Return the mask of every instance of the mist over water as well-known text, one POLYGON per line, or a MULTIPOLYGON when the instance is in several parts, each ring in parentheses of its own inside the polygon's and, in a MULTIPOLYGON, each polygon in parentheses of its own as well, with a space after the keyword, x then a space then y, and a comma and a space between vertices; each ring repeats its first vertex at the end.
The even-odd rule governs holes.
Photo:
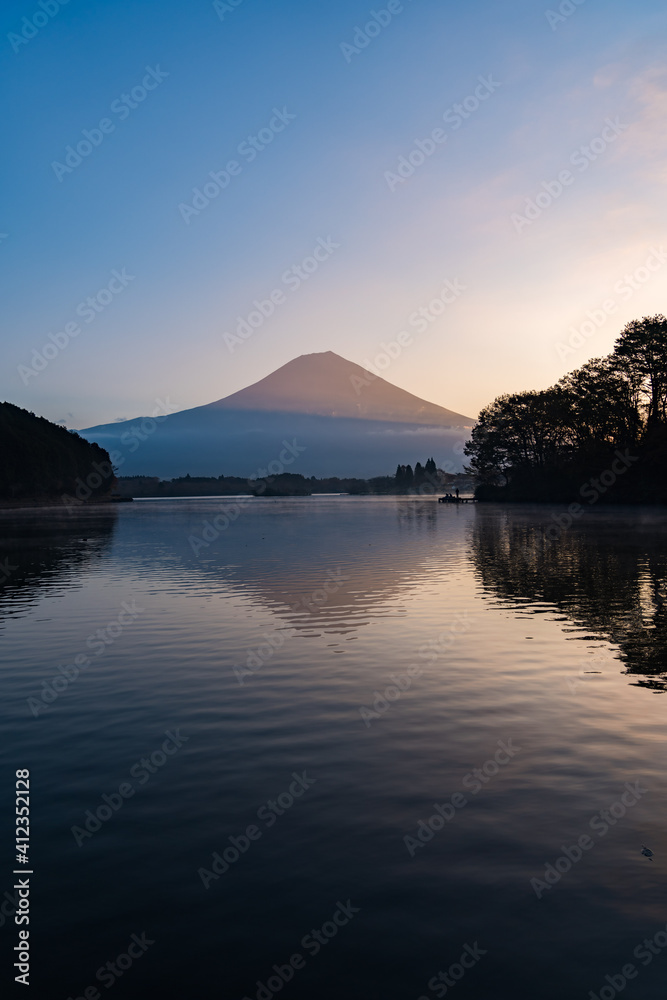
MULTIPOLYGON (((31 940, 40 951, 34 995, 75 999, 93 984, 107 995, 98 971, 127 951, 134 934, 151 942, 113 984, 113 997, 338 998, 373 1000, 446 996, 507 1000, 598 996, 629 962, 638 972, 622 993, 648 1000, 663 998, 666 955, 641 948, 666 928, 667 791, 665 741, 667 527, 660 509, 597 508, 551 541, 554 507, 440 506, 431 498, 253 499, 218 537, 196 553, 189 539, 220 512, 227 500, 145 501, 63 517, 47 510, 0 514, 0 560, 8 558, 0 585, 2 772, 31 768, 33 881, 31 940)), ((10 904, 0 915, 0 940, 6 957, 16 941, 10 904)), ((12 844, 9 798, 2 811, 3 843, 12 844)))

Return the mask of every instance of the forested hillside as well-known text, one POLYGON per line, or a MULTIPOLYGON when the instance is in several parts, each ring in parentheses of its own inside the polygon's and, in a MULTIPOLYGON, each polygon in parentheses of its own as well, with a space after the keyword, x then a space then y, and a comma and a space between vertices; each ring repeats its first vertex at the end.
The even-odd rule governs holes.
POLYGON ((96 444, 90 443, 77 434, 10 403, 0 403, 0 500, 55 498, 65 495, 81 500, 100 498, 108 494, 115 480, 108 452, 96 444))

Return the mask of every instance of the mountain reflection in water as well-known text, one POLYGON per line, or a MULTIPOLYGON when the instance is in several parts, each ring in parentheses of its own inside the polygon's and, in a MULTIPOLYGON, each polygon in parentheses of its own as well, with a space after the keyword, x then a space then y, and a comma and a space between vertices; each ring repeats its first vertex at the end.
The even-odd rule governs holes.
MULTIPOLYGON (((486 954, 457 986, 456 1000, 549 1000, 601 994, 605 981, 665 925, 663 868, 667 850, 667 795, 663 702, 650 696, 665 689, 661 604, 666 531, 658 511, 592 510, 552 545, 545 544, 557 507, 439 505, 434 498, 252 498, 223 531, 211 527, 232 498, 141 501, 104 512, 4 512, 0 520, 0 558, 15 566, 0 593, 4 774, 29 767, 35 855, 47 876, 34 884, 41 957, 35 964, 35 996, 80 997, 136 931, 156 942, 117 987, 124 998, 259 997, 273 967, 305 949, 301 941, 349 900, 359 913, 280 993, 291 1000, 395 1000, 436 994, 429 983, 477 944, 486 954), (593 847, 538 896, 534 886, 582 834, 595 834, 593 847), (167 732, 180 733, 184 745, 143 784, 131 769, 161 748, 167 732), (262 835, 212 882, 202 876, 253 822, 262 835), (603 835, 590 824, 637 783, 647 792, 603 835), (263 807, 286 793, 297 773, 314 785, 269 825, 263 807), (136 792, 82 841, 74 831, 111 802, 128 779, 136 792), (455 793, 465 793, 465 807, 412 843, 455 793), (507 767, 494 757, 503 744, 516 750, 507 767), (78 674, 69 667, 83 653, 91 660, 78 674), (475 768, 488 779, 470 786, 475 768)), ((664 968, 655 960, 637 983, 642 1000, 664 999, 664 968)), ((0 918, 0 937, 16 942, 6 907, 0 918)))

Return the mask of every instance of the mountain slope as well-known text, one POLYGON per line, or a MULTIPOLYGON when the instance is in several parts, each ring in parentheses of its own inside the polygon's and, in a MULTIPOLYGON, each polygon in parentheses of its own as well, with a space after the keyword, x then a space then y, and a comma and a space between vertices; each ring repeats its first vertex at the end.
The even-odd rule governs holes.
POLYGON ((433 456, 442 468, 461 469, 461 446, 475 420, 418 398, 329 351, 296 358, 259 382, 215 402, 163 416, 89 427, 79 433, 108 449, 120 475, 156 475, 166 478, 184 475, 253 475, 270 464, 275 469, 286 442, 296 442, 296 453, 283 470, 318 476, 358 476, 365 478, 394 472, 397 464, 407 464, 433 456))
POLYGON ((436 426, 471 426, 475 421, 471 418, 426 401, 396 386, 332 352, 323 352, 300 356, 254 384, 208 405, 209 408, 302 413, 323 416, 389 421, 436 426))

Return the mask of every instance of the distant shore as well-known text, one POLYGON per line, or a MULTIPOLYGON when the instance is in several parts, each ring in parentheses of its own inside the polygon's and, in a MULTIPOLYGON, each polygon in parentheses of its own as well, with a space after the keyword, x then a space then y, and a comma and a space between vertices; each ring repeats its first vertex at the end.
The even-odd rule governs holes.
POLYGON ((56 508, 67 509, 75 505, 76 509, 127 502, 132 502, 133 498, 119 496, 115 497, 103 497, 84 501, 66 502, 62 498, 42 497, 7 499, 0 499, 0 510, 42 508, 56 508))
POLYGON ((461 494, 472 492, 475 483, 463 473, 448 473, 436 469, 434 460, 425 467, 417 463, 414 470, 409 466, 398 466, 395 475, 379 476, 366 479, 354 477, 307 477, 300 474, 284 473, 262 479, 233 476, 182 476, 167 481, 155 476, 118 476, 115 487, 120 495, 137 499, 155 498, 214 497, 228 496, 289 497, 341 494, 360 496, 384 495, 389 496, 437 496, 460 489, 461 494))

